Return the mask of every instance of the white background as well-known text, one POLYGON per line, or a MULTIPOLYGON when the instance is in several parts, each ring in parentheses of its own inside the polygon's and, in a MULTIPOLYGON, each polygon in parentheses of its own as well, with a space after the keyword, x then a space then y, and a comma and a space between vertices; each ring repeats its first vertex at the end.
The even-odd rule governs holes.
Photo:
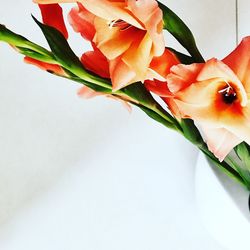
MULTIPOLYGON (((21 56, 4 44, 0 44, 0 161, 0 249, 7 250, 81 250, 85 249, 92 250, 161 250, 165 249, 176 250, 222 250, 204 229, 196 211, 194 185, 194 175, 197 150, 175 133, 166 129, 135 108, 130 115, 120 104, 105 98, 98 98, 86 101, 78 98, 76 92, 79 86, 74 83, 54 77, 31 66, 23 64, 21 56)), ((190 0, 169 0, 164 2, 183 18, 193 31, 203 55, 207 58, 214 57, 223 58, 235 47, 235 0, 204 0, 200 1, 190 0)), ((17 0, 1 2, 0 13, 0 22, 15 31, 45 46, 46 42, 30 16, 30 12, 40 17, 35 5, 28 0, 17 0)), ((240 36, 250 34, 249 21, 250 4, 248 0, 240 0, 240 36)), ((79 54, 87 49, 87 43, 72 33, 70 41, 79 54)), ((167 37, 167 44, 175 46, 175 41, 167 37)))

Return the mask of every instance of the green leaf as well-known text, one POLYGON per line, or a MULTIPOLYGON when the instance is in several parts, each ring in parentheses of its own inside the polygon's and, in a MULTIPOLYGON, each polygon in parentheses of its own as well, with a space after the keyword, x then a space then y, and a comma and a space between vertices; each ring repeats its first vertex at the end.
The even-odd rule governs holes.
POLYGON ((176 127, 177 130, 179 127, 179 125, 176 119, 174 118, 165 110, 157 103, 151 94, 145 87, 141 82, 137 82, 122 89, 121 91, 129 97, 134 100, 136 100, 137 104, 140 104, 161 116, 164 120, 172 124, 172 127, 176 127))
POLYGON ((16 47, 16 48, 20 54, 27 56, 34 59, 38 60, 42 62, 54 64, 57 64, 56 60, 51 56, 46 56, 48 55, 41 54, 33 50, 25 48, 20 47, 16 47))
POLYGON ((41 29, 43 33, 46 38, 49 45, 52 51, 54 56, 59 64, 63 67, 71 72, 75 75, 88 82, 101 86, 105 88, 112 89, 111 83, 107 80, 100 77, 94 75, 85 70, 82 64, 69 45, 62 33, 53 27, 46 25, 45 25, 40 22, 33 16, 32 16, 34 20, 41 29))
POLYGON ((198 129, 195 125, 193 120, 189 119, 182 119, 180 123, 181 127, 183 131, 184 136, 191 142, 198 147, 203 145, 204 143, 203 139, 198 129))
POLYGON ((189 64, 195 63, 195 61, 192 57, 182 53, 172 48, 168 47, 166 48, 168 49, 174 53, 182 64, 191 65, 189 64))
POLYGON ((6 42, 7 43, 13 46, 25 49, 28 49, 38 53, 47 57, 53 59, 53 55, 49 51, 38 45, 30 41, 24 37, 13 32, 8 29, 3 25, 0 24, 0 41, 6 42))
POLYGON ((193 34, 187 26, 175 13, 162 3, 158 2, 159 6, 163 12, 163 15, 164 29, 168 30, 186 50, 187 50, 197 63, 201 62, 205 62, 197 47, 196 44, 193 34))
POLYGON ((137 106, 143 111, 151 118, 165 126, 165 127, 170 128, 176 130, 176 129, 175 125, 171 122, 170 122, 163 118, 163 117, 153 110, 145 107, 146 106, 135 104, 137 106))
POLYGON ((75 75, 71 72, 66 69, 63 70, 67 73, 67 76, 63 78, 65 78, 87 86, 88 87, 97 92, 107 94, 112 94, 112 90, 109 89, 101 86, 97 85, 94 84, 86 81, 82 79, 75 75))
POLYGON ((133 84, 132 84, 122 89, 122 92, 131 98, 135 100, 141 104, 148 107, 153 107, 157 104, 156 103, 150 92, 146 90, 145 86, 140 82, 138 82, 133 84))
POLYGON ((242 142, 242 143, 235 147, 235 151, 237 155, 241 161, 237 165, 237 169, 240 174, 247 184, 250 189, 250 146, 244 142, 242 142))
POLYGON ((208 152, 203 151, 203 152, 214 165, 215 166, 221 171, 228 176, 239 183, 243 186, 247 188, 249 188, 246 184, 245 180, 244 180, 240 174, 229 165, 225 162, 218 162, 214 157, 207 153, 208 152))

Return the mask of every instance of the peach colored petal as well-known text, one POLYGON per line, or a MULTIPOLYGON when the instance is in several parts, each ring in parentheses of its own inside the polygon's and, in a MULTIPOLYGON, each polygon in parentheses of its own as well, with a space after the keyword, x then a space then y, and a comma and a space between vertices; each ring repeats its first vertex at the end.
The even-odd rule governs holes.
POLYGON ((142 39, 135 40, 129 49, 123 54, 122 59, 130 68, 132 70, 137 73, 136 74, 137 78, 141 80, 139 81, 144 81, 145 79, 145 75, 149 67, 152 60, 151 50, 152 46, 152 40, 151 40, 149 35, 146 33, 142 39))
POLYGON ((114 96, 108 94, 100 93, 102 92, 97 92, 86 86, 84 86, 79 89, 78 94, 79 96, 85 99, 88 99, 93 98, 99 96, 106 96, 108 98, 121 102, 122 104, 129 113, 131 113, 132 109, 131 105, 126 101, 114 96))
POLYGON ((241 101, 241 105, 245 106, 247 102, 247 95, 243 85, 242 84, 238 78, 234 73, 227 65, 220 61, 214 58, 210 60, 206 62, 206 63, 200 72, 197 78, 197 81, 202 81, 208 79, 216 78, 220 78, 224 79, 225 82, 233 83, 234 90, 235 89, 238 93, 238 97, 241 101))
POLYGON ((161 56, 163 53, 165 48, 164 41, 163 32, 162 34, 163 26, 163 15, 161 10, 158 5, 157 1, 153 0, 128 0, 128 7, 131 11, 143 24, 148 32, 153 42, 153 52, 154 56, 161 56))
POLYGON ((79 89, 77 95, 78 93, 78 96, 83 98, 86 99, 95 98, 93 97, 104 95, 103 93, 97 92, 86 86, 84 86, 79 89))
POLYGON ((145 82, 145 78, 146 80, 150 80, 152 81, 156 79, 160 81, 161 81, 165 82, 166 80, 165 78, 156 71, 150 68, 148 68, 145 75, 144 79, 140 79, 137 81, 140 81, 145 82))
POLYGON ((125 1, 100 0, 78 0, 80 1, 74 0, 32 0, 36 3, 42 4, 63 3, 68 3, 79 2, 89 11, 97 16, 98 16, 106 20, 112 21, 121 19, 134 26, 140 29, 144 29, 143 25, 139 22, 127 8, 127 5, 125 1))
POLYGON ((177 105, 173 97, 162 97, 163 101, 167 104, 168 108, 172 114, 177 120, 182 120, 180 119, 184 118, 183 114, 181 114, 181 113, 178 106, 177 105))
POLYGON ((222 162, 226 156, 230 153, 233 148, 242 142, 243 141, 229 131, 223 128, 218 128, 214 129, 208 128, 205 125, 201 127, 204 133, 205 140, 207 143, 209 150, 222 162))
POLYGON ((234 134, 238 137, 243 141, 248 142, 246 143, 250 144, 250 104, 249 104, 241 110, 240 114, 233 116, 228 113, 221 119, 223 123, 225 128, 234 134))
POLYGON ((161 56, 153 58, 150 64, 150 68, 166 79, 169 73, 170 73, 170 69, 175 65, 179 64, 180 62, 173 52, 167 49, 166 48, 164 52, 161 56))
MULTIPOLYGON (((110 71, 113 88, 114 92, 115 91, 128 85, 134 82, 141 81, 143 82, 147 77, 149 65, 151 60, 150 55, 152 41, 146 33, 143 39, 139 39, 133 42, 131 46, 121 57, 111 61, 110 64, 110 71)), ((158 76, 155 73, 154 76, 158 76)))
POLYGON ((95 25, 96 33, 95 37, 93 41, 96 45, 109 60, 112 60, 121 55, 129 49, 134 40, 138 40, 139 35, 139 39, 143 33, 139 30, 132 27, 128 29, 121 32, 119 28, 117 27, 110 28, 107 24, 107 21, 103 19, 97 17, 95 20, 95 25), (130 38, 133 37, 133 39, 130 38))
POLYGON ((92 41, 94 37, 96 30, 95 32, 94 22, 95 16, 84 8, 79 2, 77 6, 71 10, 68 16, 69 22, 75 31, 75 32, 79 32, 82 36, 84 38, 87 40, 92 41))
POLYGON ((224 59, 223 58, 223 62, 229 66, 232 69, 244 86, 244 89, 245 87, 247 93, 250 93, 250 36, 244 38, 238 47, 229 55, 224 59))
POLYGON ((114 91, 119 90, 119 89, 124 87, 133 82, 133 80, 136 76, 136 73, 129 68, 128 65, 118 58, 119 59, 114 60, 110 62, 110 74, 112 81, 113 89, 114 91))
POLYGON ((98 16, 106 20, 112 21, 121 19, 130 24, 140 29, 144 29, 144 28, 140 22, 136 19, 126 7, 127 7, 126 1, 119 1, 99 0, 82 0, 78 1, 81 2, 86 9, 98 16))
POLYGON ((175 93, 181 90, 186 88, 190 85, 197 81, 197 77, 204 65, 205 64, 196 64, 186 65, 180 64, 175 66, 174 65, 171 69, 171 72, 167 77, 168 86, 171 92, 175 93))
POLYGON ((232 117, 239 116, 241 111, 242 107, 239 101, 237 101, 230 105, 224 103, 221 95, 219 91, 224 88, 225 84, 221 78, 214 79, 210 79, 205 81, 195 83, 191 85, 187 88, 175 94, 175 100, 182 114, 186 117, 190 117, 195 120, 199 122, 204 122, 213 126, 219 126, 226 122, 221 119, 228 114, 232 116, 232 117))
POLYGON ((162 82, 157 80, 152 81, 147 80, 144 84, 147 89, 148 90, 161 97, 173 97, 173 95, 168 88, 167 84, 166 82, 162 82))

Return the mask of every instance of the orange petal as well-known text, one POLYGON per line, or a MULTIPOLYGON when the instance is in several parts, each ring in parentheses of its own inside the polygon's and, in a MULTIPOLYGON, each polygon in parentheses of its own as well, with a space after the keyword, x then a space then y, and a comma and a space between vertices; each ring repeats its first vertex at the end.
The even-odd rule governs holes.
POLYGON ((65 72, 61 66, 55 64, 51 64, 43 62, 40 61, 26 56, 25 58, 24 56, 24 62, 30 64, 34 65, 38 67, 43 70, 48 71, 48 72, 56 74, 60 76, 67 76, 66 72, 65 72))
POLYGON ((122 59, 130 68, 132 70, 136 73, 138 80, 143 81, 145 80, 146 74, 152 60, 152 56, 151 52, 152 46, 152 41, 149 35, 146 33, 147 34, 142 34, 138 35, 137 40, 135 40, 129 49, 122 55, 122 59))
POLYGON ((80 1, 86 9, 93 13, 97 16, 110 21, 117 20, 121 19, 135 27, 139 28, 140 29, 144 29, 144 28, 141 24, 131 13, 127 8, 127 4, 126 1, 122 1, 104 0, 82 0, 80 1))
POLYGON ((223 161, 226 156, 230 153, 233 148, 242 142, 243 141, 229 131, 223 128, 219 128, 213 129, 205 127, 207 126, 202 126, 202 130, 204 133, 205 140, 207 143, 209 150, 221 161, 223 161))
POLYGON ((250 144, 250 104, 249 104, 241 110, 240 114, 234 116, 228 112, 226 116, 224 116, 222 121, 224 125, 224 127, 243 141, 248 142, 246 143, 250 144))
POLYGON ((184 117, 181 113, 179 108, 176 103, 173 97, 164 97, 162 98, 165 103, 167 104, 168 108, 171 112, 173 116, 179 120, 180 120, 184 117))
POLYGON ((77 94, 79 94, 77 95, 85 99, 89 99, 97 96, 103 95, 105 94, 97 92, 86 86, 84 86, 80 88, 77 94))
POLYGON ((75 32, 79 32, 82 36, 84 38, 87 40, 92 41, 94 37, 96 30, 95 32, 94 22, 95 16, 84 8, 82 5, 83 4, 78 3, 78 6, 77 6, 71 10, 68 16, 69 22, 75 31, 75 32))
POLYGON ((63 16, 62 8, 57 4, 41 4, 43 5, 39 5, 40 10, 41 10, 43 21, 44 24, 54 27, 62 33, 67 40, 68 36, 68 33, 65 24, 63 16))
POLYGON ((150 55, 152 45, 152 41, 146 33, 141 41, 140 37, 135 41, 133 43, 129 49, 120 57, 110 62, 110 70, 112 83, 114 91, 124 87, 134 82, 146 80, 148 72, 149 65, 152 59, 150 55))
POLYGON ((244 38, 238 47, 229 55, 224 59, 223 58, 223 62, 229 66, 234 72, 242 83, 243 84, 246 91, 248 94, 250 91, 250 36, 249 36, 245 38, 244 38))
POLYGON ((207 61, 199 74, 197 78, 197 81, 201 81, 214 78, 220 78, 227 82, 233 83, 233 87, 237 92, 239 100, 240 99, 242 106, 245 106, 247 102, 247 95, 244 87, 238 78, 230 68, 225 64, 223 62, 214 58, 208 61, 207 61))
POLYGON ((184 117, 190 117, 196 121, 205 123, 211 126, 222 126, 227 123, 228 115, 238 119, 238 116, 241 116, 242 107, 239 101, 237 101, 229 105, 224 102, 219 90, 224 89, 225 85, 221 78, 213 78, 206 81, 197 82, 191 85, 187 88, 175 94, 175 101, 184 117), (225 118, 225 120, 222 119, 225 118))
POLYGON ((165 49, 163 33, 163 15, 161 10, 158 5, 157 1, 153 0, 128 0, 128 7, 131 11, 140 21, 148 32, 153 42, 153 52, 154 56, 161 56, 164 52, 165 49))
POLYGON ((104 78, 110 78, 109 69, 109 65, 107 60, 101 52, 96 48, 95 47, 94 51, 90 51, 83 54, 81 58, 81 62, 82 62, 85 68, 104 78))
POLYGON ((171 68, 171 72, 167 77, 168 86, 170 90, 170 91, 174 93, 186 88, 192 84, 196 82, 197 77, 201 70, 204 65, 205 64, 196 64, 186 65, 181 64, 174 66, 171 68))
POLYGON ((95 44, 109 60, 112 60, 121 55, 127 50, 128 50, 131 45, 133 41, 138 40, 138 34, 141 39, 141 34, 144 34, 145 32, 142 33, 141 31, 132 27, 128 29, 121 32, 119 28, 117 27, 110 28, 107 24, 107 20, 100 18, 97 17, 95 20, 95 24, 96 34, 94 40, 95 44))
POLYGON ((121 102, 125 108, 126 108, 129 113, 131 113, 132 109, 131 105, 128 102, 121 99, 117 97, 108 94, 100 93, 102 92, 97 92, 86 86, 84 86, 79 89, 78 94, 79 96, 85 99, 88 99, 93 98, 99 96, 106 96, 108 98, 121 102))
POLYGON ((157 80, 151 81, 148 80, 144 82, 145 87, 150 91, 157 95, 161 97, 172 97, 173 95, 168 88, 167 84, 166 82, 162 82, 157 80))
POLYGON ((124 87, 133 82, 133 80, 136 76, 136 73, 132 70, 131 70, 129 66, 123 62, 124 61, 119 58, 118 58, 115 60, 110 61, 110 75, 112 80, 113 90, 115 91, 120 89, 124 87))
POLYGON ((165 49, 164 54, 163 52, 162 56, 156 57, 154 57, 150 64, 150 68, 155 71, 159 74, 165 78, 166 78, 169 73, 170 73, 170 69, 175 65, 179 64, 180 62, 173 52, 167 49, 165 49))

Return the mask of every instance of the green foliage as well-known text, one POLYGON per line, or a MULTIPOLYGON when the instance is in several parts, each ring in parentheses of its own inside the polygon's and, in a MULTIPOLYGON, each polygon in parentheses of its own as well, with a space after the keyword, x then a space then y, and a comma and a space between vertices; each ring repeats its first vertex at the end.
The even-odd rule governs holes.
POLYGON ((181 127, 182 127, 184 136, 191 142, 195 145, 199 147, 200 146, 204 144, 203 138, 202 137, 199 131, 195 125, 193 120, 189 119, 182 119, 180 123, 181 127))
POLYGON ((111 83, 107 80, 100 77, 94 75, 85 70, 82 64, 69 45, 62 33, 53 27, 46 25, 45 25, 40 22, 34 17, 33 18, 34 20, 38 25, 41 29, 43 33, 46 38, 52 52, 57 61, 60 65, 85 81, 108 89, 112 89, 111 83))
POLYGON ((34 43, 33 43, 24 37, 13 32, 8 29, 3 25, 0 24, 0 41, 6 42, 12 46, 16 47, 20 52, 26 55, 26 51, 28 53, 36 55, 36 57, 39 57, 39 55, 44 58, 47 62, 51 62, 51 63, 55 62, 54 58, 52 54, 52 53, 40 46, 34 43))
POLYGON ((237 169, 240 174, 244 180, 248 188, 250 189, 250 146, 244 142, 242 142, 242 143, 235 147, 235 151, 240 160, 241 160, 239 164, 237 164, 237 169))
POLYGON ((182 53, 172 48, 168 47, 166 48, 173 52, 182 64, 184 64, 188 65, 194 63, 195 63, 195 61, 192 57, 182 53))
POLYGON ((163 12, 163 16, 164 28, 165 29, 174 36, 177 40, 190 54, 197 63, 200 62, 204 62, 204 60, 199 51, 196 45, 196 43, 193 35, 189 28, 187 26, 175 13, 162 3, 158 2, 159 6, 163 12))

